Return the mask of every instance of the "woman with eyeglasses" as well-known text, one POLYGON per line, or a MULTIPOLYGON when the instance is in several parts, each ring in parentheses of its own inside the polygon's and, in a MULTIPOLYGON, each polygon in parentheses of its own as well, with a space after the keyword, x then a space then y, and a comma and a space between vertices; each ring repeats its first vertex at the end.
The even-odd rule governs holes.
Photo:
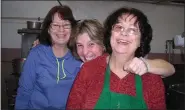
MULTIPOLYGON (((71 35, 68 45, 69 43, 69 47, 76 59, 78 59, 84 62, 84 63, 88 61, 92 60, 106 53, 106 49, 103 43, 104 37, 104 29, 102 25, 98 20, 94 19, 84 19, 86 20, 82 20, 76 24, 71 33, 71 35)), ((164 60, 160 59, 153 59, 153 60, 145 58, 140 58, 136 57, 131 60, 131 61, 127 63, 127 65, 123 67, 123 69, 139 75, 142 75, 148 72, 156 74, 161 75, 161 77, 167 77, 175 73, 175 69, 174 69, 173 65, 164 60)), ((33 44, 33 48, 34 47, 39 44, 39 40, 35 40, 33 44)), ((118 30, 122 28, 118 25, 115 26, 116 30, 118 30)), ((132 30, 127 30, 130 31, 132 30)))
POLYGON ((42 29, 41 34, 39 38, 40 44, 31 50, 23 67, 23 70, 20 77, 19 82, 19 86, 16 99, 15 109, 44 109, 42 110, 49 109, 65 109, 67 98, 74 80, 76 76, 80 69, 82 62, 75 59, 71 52, 68 48, 67 44, 71 35, 71 31, 76 22, 73 16, 71 9, 67 6, 63 5, 64 6, 56 6, 51 9, 46 16, 44 20, 42 29))
POLYGON ((135 57, 139 58, 147 65, 143 57, 149 53, 150 49, 150 43, 152 39, 152 29, 150 25, 146 16, 139 10, 132 8, 127 8, 123 7, 118 9, 112 13, 108 16, 104 25, 105 29, 104 45, 108 53, 93 60, 84 63, 82 67, 75 80, 69 96, 67 105, 67 109, 165 109, 165 94, 163 82, 160 76, 149 72, 146 73, 141 76, 135 73, 126 69, 128 65, 135 57))

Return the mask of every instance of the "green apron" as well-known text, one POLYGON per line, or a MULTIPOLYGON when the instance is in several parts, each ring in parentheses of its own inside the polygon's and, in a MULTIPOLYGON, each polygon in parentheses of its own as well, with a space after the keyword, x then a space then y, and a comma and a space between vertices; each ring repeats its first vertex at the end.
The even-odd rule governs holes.
POLYGON ((101 93, 100 97, 97 102, 94 109, 147 109, 147 107, 143 98, 142 83, 141 77, 139 75, 135 75, 136 91, 136 96, 129 96, 131 95, 117 93, 110 91, 110 68, 108 63, 106 70, 105 77, 105 79, 103 89, 102 93, 101 93))

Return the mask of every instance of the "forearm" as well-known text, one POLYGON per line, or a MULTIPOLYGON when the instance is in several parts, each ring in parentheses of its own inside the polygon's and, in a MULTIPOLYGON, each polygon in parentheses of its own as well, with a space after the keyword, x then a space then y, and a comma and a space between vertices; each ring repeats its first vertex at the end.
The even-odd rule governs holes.
POLYGON ((160 59, 153 59, 155 60, 146 59, 147 62, 149 66, 148 71, 151 73, 157 74, 163 76, 161 77, 166 77, 170 76, 175 73, 175 69, 173 65, 164 60, 160 59))

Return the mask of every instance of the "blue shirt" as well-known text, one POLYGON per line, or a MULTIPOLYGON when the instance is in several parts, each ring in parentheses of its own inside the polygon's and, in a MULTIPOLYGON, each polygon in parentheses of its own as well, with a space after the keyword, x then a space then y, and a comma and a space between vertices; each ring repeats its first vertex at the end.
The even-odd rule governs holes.
POLYGON ((17 93, 15 108, 16 109, 43 109, 52 108, 61 109, 65 109, 68 96, 75 78, 80 69, 82 62, 79 61, 75 59, 72 55, 70 51, 63 57, 61 58, 56 58, 52 50, 51 46, 47 46, 40 44, 31 50, 24 64, 22 73, 21 74, 19 81, 19 87, 17 93))

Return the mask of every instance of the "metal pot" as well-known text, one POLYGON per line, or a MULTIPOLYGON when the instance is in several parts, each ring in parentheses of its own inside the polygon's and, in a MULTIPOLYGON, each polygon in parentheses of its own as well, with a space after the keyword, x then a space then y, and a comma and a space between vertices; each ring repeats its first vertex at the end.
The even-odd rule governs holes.
POLYGON ((27 29, 40 29, 42 24, 41 22, 37 21, 27 21, 27 29))
POLYGON ((15 58, 17 59, 13 59, 12 62, 13 70, 14 74, 20 74, 22 72, 22 68, 24 63, 26 60, 26 58, 15 58))

